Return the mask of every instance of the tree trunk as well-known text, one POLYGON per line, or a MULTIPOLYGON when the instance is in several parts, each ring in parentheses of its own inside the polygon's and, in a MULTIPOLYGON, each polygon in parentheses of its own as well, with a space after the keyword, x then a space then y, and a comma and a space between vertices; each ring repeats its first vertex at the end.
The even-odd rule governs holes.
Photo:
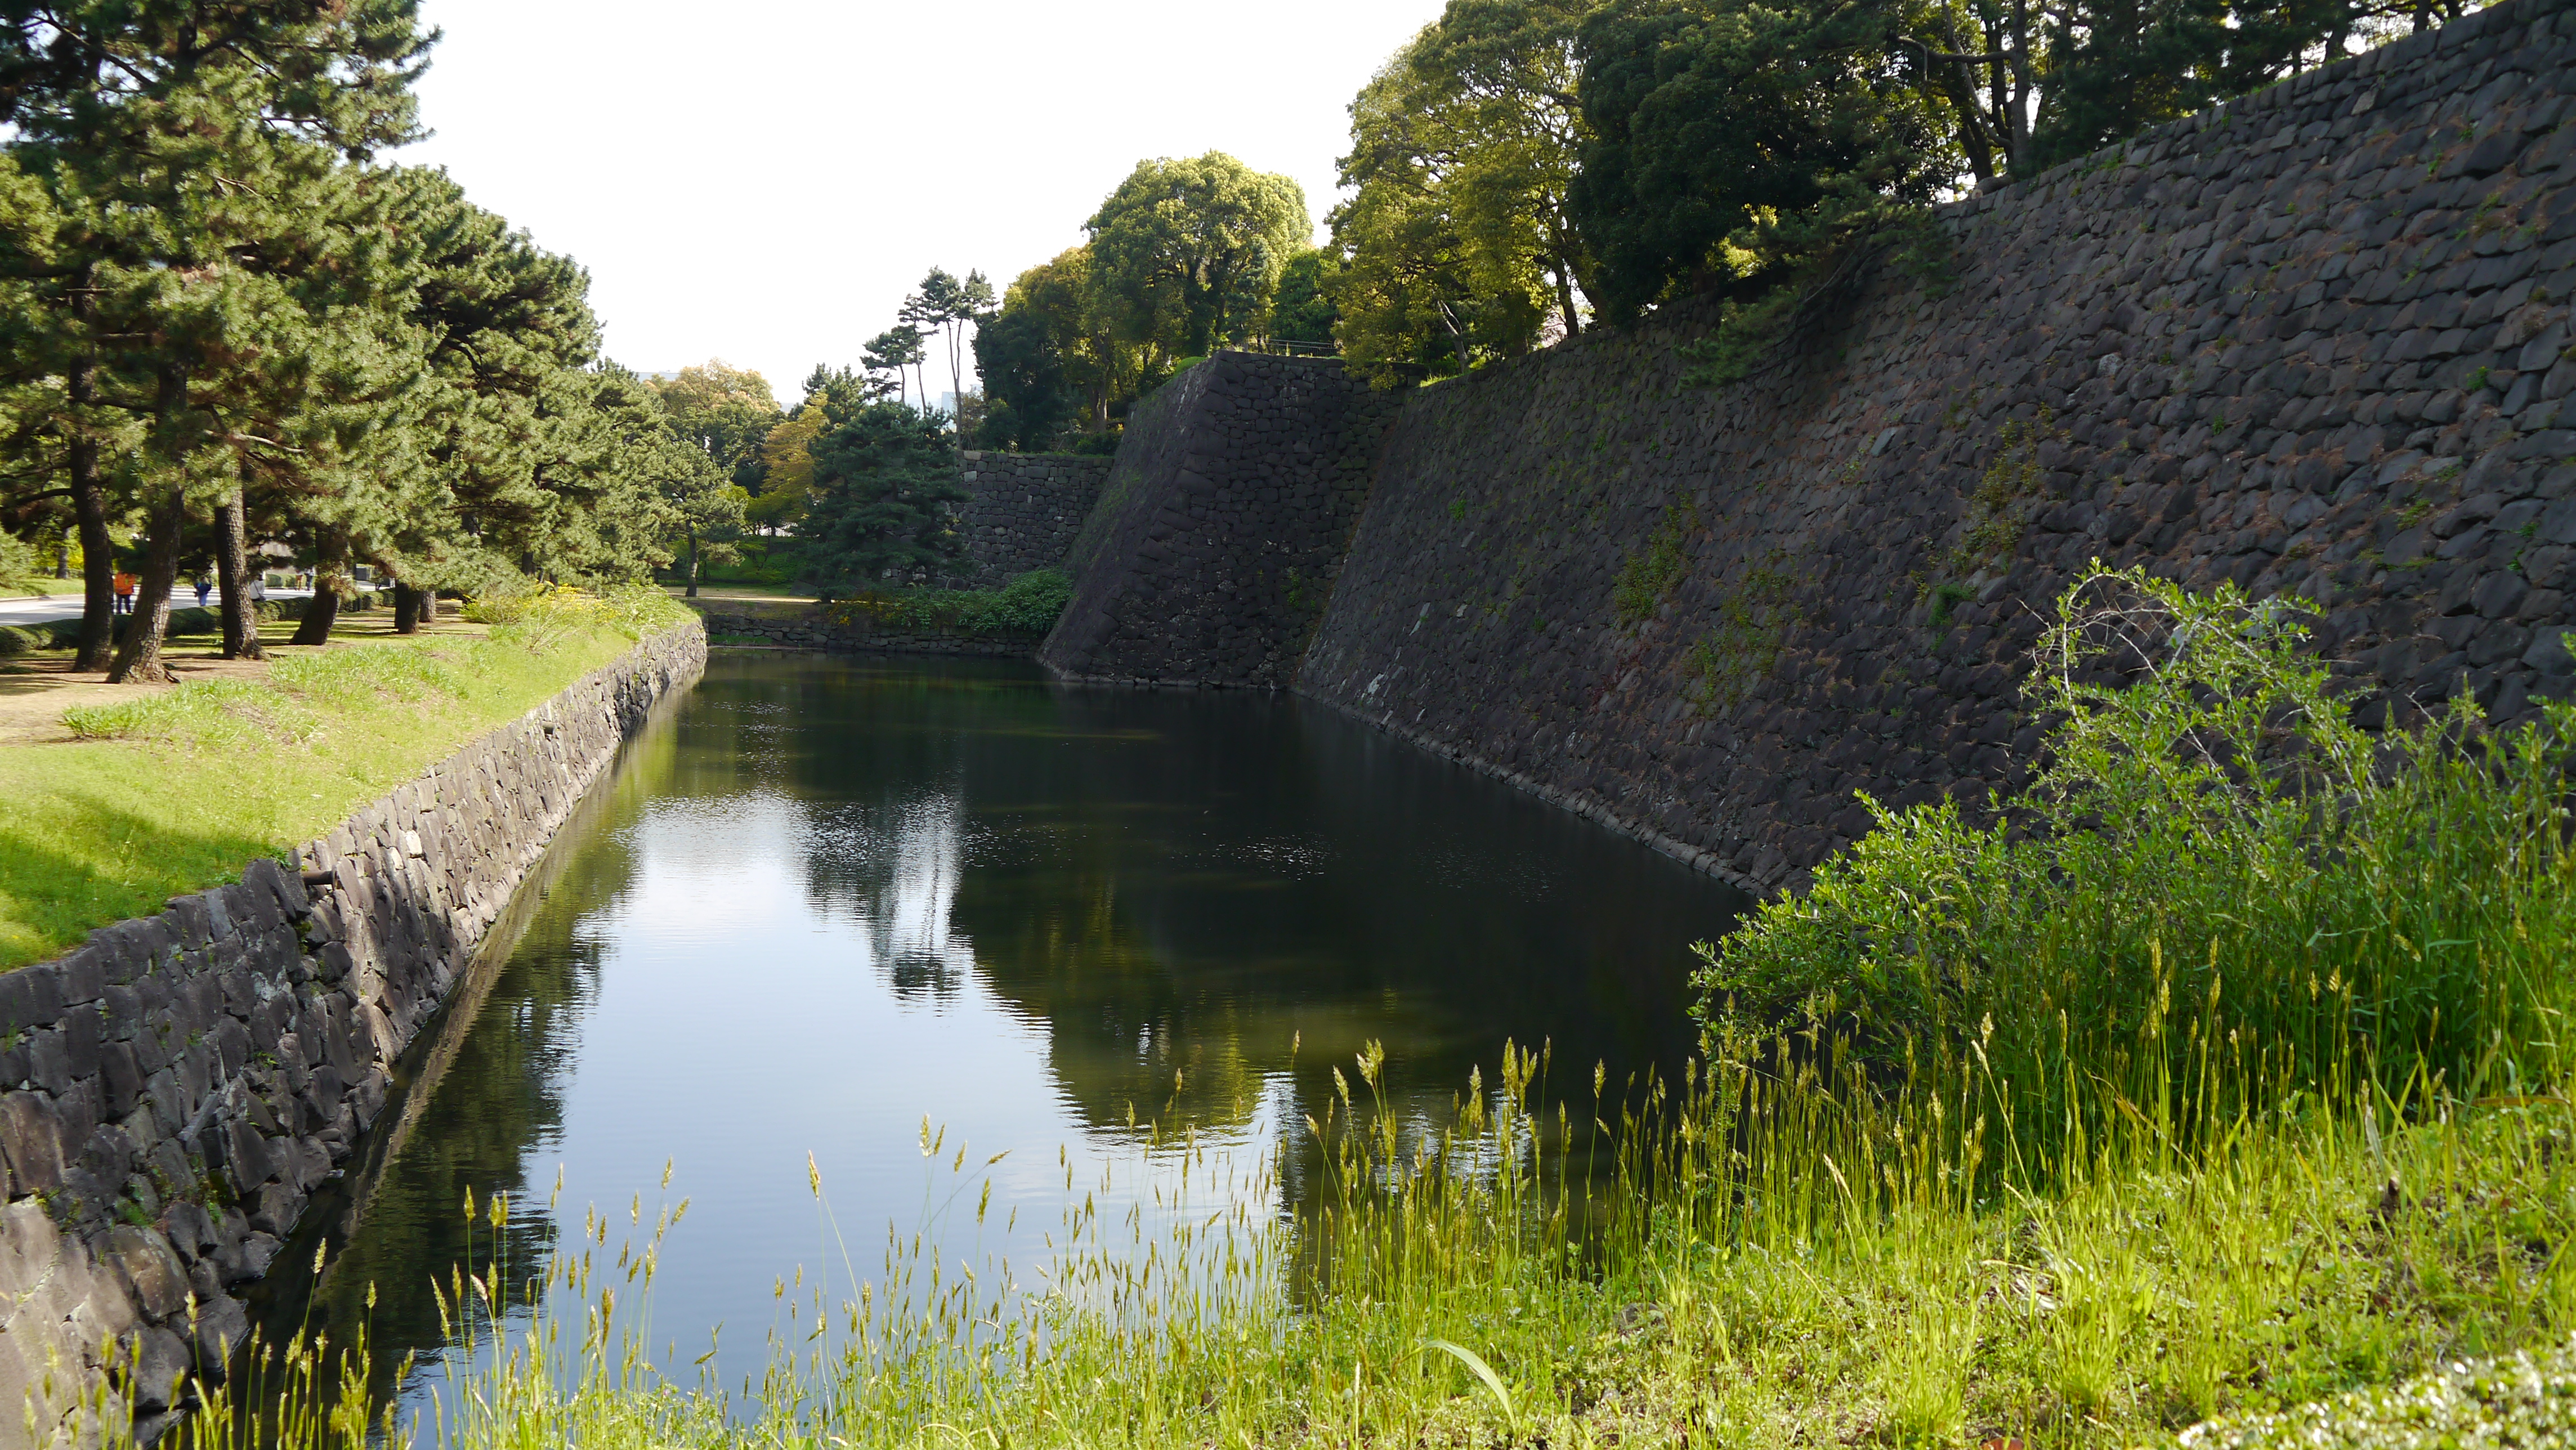
POLYGON ((186 524, 185 496, 182 487, 173 481, 154 510, 147 531, 147 548, 134 613, 129 617, 107 678, 109 683, 169 683, 173 678, 161 655, 186 524))
MULTIPOLYGON (((83 554, 84 606, 73 667, 75 673, 108 670, 115 641, 114 550, 108 530, 105 490, 98 444, 90 434, 87 410, 94 399, 94 365, 85 357, 71 368, 66 379, 66 399, 72 413, 72 435, 67 452, 67 467, 83 554)), ((76 309, 86 314, 90 306, 85 292, 76 309)))
POLYGON ((689 542, 685 597, 696 598, 699 594, 700 551, 694 530, 689 535, 689 542))
POLYGON ((289 643, 302 646, 327 644, 336 620, 346 568, 347 542, 334 534, 325 534, 321 541, 321 557, 317 560, 314 593, 307 603, 307 609, 289 643))
POLYGON ((231 659, 260 659, 265 657, 257 635, 257 606, 251 595, 243 496, 237 486, 227 500, 217 506, 215 523, 218 582, 222 596, 221 619, 224 658, 231 659))
POLYGON ((85 438, 76 438, 70 449, 76 515, 83 553, 84 608, 73 666, 74 672, 94 672, 109 668, 115 628, 115 553, 107 525, 105 491, 99 476, 96 444, 85 438))
POLYGON ((422 590, 397 579, 394 586, 395 632, 401 636, 418 633, 421 619, 422 590))
POLYGON ((419 604, 419 618, 422 626, 434 625, 439 619, 439 606, 436 586, 424 586, 420 593, 419 604))

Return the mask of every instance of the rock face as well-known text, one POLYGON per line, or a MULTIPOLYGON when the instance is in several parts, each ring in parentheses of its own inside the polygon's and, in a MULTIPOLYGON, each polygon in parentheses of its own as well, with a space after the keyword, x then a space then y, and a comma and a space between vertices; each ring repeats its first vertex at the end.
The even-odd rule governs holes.
POLYGON ((970 497, 953 510, 965 543, 963 568, 939 582, 958 588, 998 588, 1030 570, 1062 565, 1085 518, 1092 512, 1110 471, 1111 459, 1101 456, 1020 454, 968 451, 961 455, 961 484, 970 497))
POLYGON ((164 914, 108 926, 64 958, 0 975, 0 1439, 0 1446, 27 1444, 30 1408, 38 1445, 96 1443, 99 1415, 132 1417, 147 1440, 168 1424, 174 1382, 188 1371, 218 1377, 247 1330, 244 1306, 227 1291, 265 1271, 317 1185, 348 1160, 386 1105, 390 1069, 465 970, 478 943, 566 817, 656 703, 685 689, 704 668, 704 634, 693 624, 654 637, 516 721, 490 733, 301 851, 297 868, 255 859, 237 884, 173 899, 164 914), (107 1365, 132 1368, 103 1388, 107 1365))
POLYGON ((1399 402, 1396 395, 1367 389, 1330 361, 1220 353, 1173 379, 1134 410, 1107 486, 1070 552, 1076 594, 1039 656, 1049 667, 1070 677, 1281 688, 1288 686, 1315 626, 1368 487, 1369 467, 1399 402))
POLYGON ((1240 407, 1286 370, 1269 358, 1182 380, 1131 426, 1076 605, 1041 657, 1072 674, 1270 684, 1296 652, 1304 617, 1240 587, 1282 535, 1257 511, 1238 521, 1263 461, 1376 455, 1356 530, 1295 687, 1758 890, 1799 889, 1822 857, 1867 829, 1857 790, 1899 805, 2009 786, 2039 737, 2017 688, 2041 618, 2092 560, 2315 601, 2320 642, 2372 725, 2465 691, 2505 722, 2576 686, 2562 638, 2576 581, 2576 185, 2576 0, 2511 0, 2446 27, 2320 70, 1943 211, 1956 251, 1949 289, 1936 293, 1888 267, 1828 299, 1754 377, 1720 392, 1683 387, 1674 348, 1709 325, 1686 309, 1406 394, 1380 445, 1357 441, 1374 408, 1349 404, 1324 427, 1240 407))

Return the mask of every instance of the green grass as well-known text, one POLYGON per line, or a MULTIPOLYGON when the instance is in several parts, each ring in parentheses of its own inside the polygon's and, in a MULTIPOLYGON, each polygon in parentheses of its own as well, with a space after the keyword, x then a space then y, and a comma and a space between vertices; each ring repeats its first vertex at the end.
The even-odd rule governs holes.
POLYGON ((327 830, 364 803, 622 653, 642 633, 689 617, 677 606, 650 592, 613 599, 544 595, 488 636, 434 635, 415 641, 340 644, 317 650, 279 649, 265 679, 218 679, 63 712, 74 741, 0 747, 0 968, 45 959, 78 944, 92 928, 159 910, 166 898, 236 878, 249 858, 280 853, 327 830))
MULTIPOLYGON (((803 1281, 753 1365, 719 1360, 693 1385, 657 1379, 642 1331, 659 1231, 610 1257, 604 1224, 547 1266, 495 1264, 444 1289, 465 1325, 515 1308, 533 1330, 471 1347, 457 1410, 421 1438, 453 1447, 936 1446, 2024 1446, 2533 1443, 2567 1416, 2565 1346, 2576 1319, 2576 1124, 2558 1032, 2576 1003, 2576 869, 2564 781, 2575 711, 2562 706, 2508 739, 2459 708, 2384 740, 2353 735, 2284 608, 2185 595, 2133 573, 2088 579, 2043 651, 2032 703, 2058 721, 2014 835, 1937 806, 1883 816, 1877 834, 1707 953, 1704 1053, 1679 1085, 1560 1084, 1543 1052, 1510 1051, 1499 1083, 1470 1082, 1446 1128, 1378 1110, 1385 1061, 1372 1048, 1248 1196, 1180 1125, 1139 1149, 1168 1191, 1121 1219, 1069 1175, 1053 1260, 1021 1266, 946 1262, 932 1236, 898 1239, 854 1298, 803 1281), (1290 1219, 1266 1211, 1291 1164, 1314 1189, 1290 1219), (2541 1428, 2520 1442, 2472 1422, 2491 1411, 2541 1428)), ((330 1357, 307 1341, 276 1357, 286 1394, 247 1393, 291 1445, 351 1445, 377 1407, 334 1397, 330 1357)), ((950 1161, 924 1133, 955 1182, 953 1215, 985 1211, 962 1151, 950 1161)), ((194 1444, 248 1444, 245 1421, 202 1418, 194 1444)))

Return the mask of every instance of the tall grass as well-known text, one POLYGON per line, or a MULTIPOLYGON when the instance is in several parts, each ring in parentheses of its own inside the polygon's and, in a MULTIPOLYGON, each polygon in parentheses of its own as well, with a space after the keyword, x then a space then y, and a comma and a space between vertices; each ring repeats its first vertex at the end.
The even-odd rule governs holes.
MULTIPOLYGON (((2119 575, 2072 595, 2037 692, 2053 733, 2036 785, 1989 826, 1946 808, 1891 814, 1802 901, 1773 903, 1709 955, 1706 1052, 1679 1081, 1549 1099, 1547 1053, 1515 1048, 1439 1122, 1388 1111, 1383 1053, 1363 1051, 1251 1195, 1208 1178, 1204 1147, 1177 1125, 1138 1149, 1168 1190, 1111 1223, 1068 1169, 1063 1225, 1040 1264, 960 1263, 939 1222, 900 1238, 854 1293, 799 1275, 753 1373, 715 1358, 691 1371, 656 1358, 642 1307, 670 1213, 611 1260, 602 1219, 548 1266, 452 1278, 448 1301, 474 1312, 438 1415, 394 1433, 443 1446, 896 1446, 2090 1445, 2163 1443, 2213 1416, 2258 1416, 2246 1431, 2195 1430, 2204 1443, 2267 1443, 2260 1415, 2457 1362, 2564 1343, 2576 1321, 2576 1131, 2557 1034, 2570 994, 2564 706, 2500 739, 2464 707, 2383 740, 2351 731, 2286 614, 2119 575)), ((349 1445, 383 1407, 319 1408, 334 1380, 316 1368, 295 1384, 287 1444, 349 1445)), ((244 1416, 205 1413, 182 1431, 188 1445, 247 1444, 244 1416)), ((956 1216, 987 1211, 962 1151, 947 1162, 956 1216)), ((2458 1393, 2443 1402, 2474 1419, 2513 1397, 2458 1393)), ((2373 1443, 2373 1399, 2337 1408, 2373 1443)), ((2498 1427, 2444 1421, 2427 1434, 2498 1436, 2498 1427)))
POLYGON ((2414 726, 2375 737, 2355 726, 2306 641, 2299 600, 2250 602, 2230 587, 2203 597, 2135 572, 2097 574, 2070 589, 2042 645, 2028 705, 2053 727, 2031 786, 1976 823, 1951 802, 1876 814, 1876 830, 1819 871, 1808 895, 1767 904, 1721 946, 1704 946, 1702 1017, 1711 1042, 1793 1023, 1818 1047, 1859 1055, 1883 1075, 1904 1064, 1945 1083, 1975 1070, 1998 1121, 2012 1120, 2025 1153, 2081 1142, 2090 1120, 2069 1071, 2110 1081, 2136 1109, 2153 1093, 2180 1093, 2178 1130, 2304 1092, 2356 1101, 2405 1089, 2513 1093, 2563 1074, 2559 1027, 2576 996, 2564 955, 2576 932, 2576 861, 2565 830, 2566 762, 2576 739, 2576 708, 2555 702, 2519 730, 2491 733, 2466 696, 2414 726))

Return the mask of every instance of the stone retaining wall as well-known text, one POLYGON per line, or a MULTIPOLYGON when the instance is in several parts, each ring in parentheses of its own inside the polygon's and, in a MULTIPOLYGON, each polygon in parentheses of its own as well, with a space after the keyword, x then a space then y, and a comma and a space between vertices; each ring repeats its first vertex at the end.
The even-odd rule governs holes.
POLYGON ((1096 504, 1113 462, 1109 457, 966 451, 961 455, 962 485, 970 497, 954 510, 965 544, 965 567, 939 582, 957 588, 998 588, 1026 572, 1062 564, 1079 529, 1096 504))
POLYGON ((1033 656, 1039 641, 1032 637, 969 636, 920 631, 878 629, 834 622, 813 608, 790 615, 721 613, 710 610, 704 614, 707 633, 721 644, 812 650, 839 653, 878 653, 1021 657, 1033 656))
POLYGON ((1974 803, 2015 784, 2040 735, 2017 692, 2040 619, 2096 556, 2208 589, 2223 581, 2319 604, 2316 637, 2369 725, 2469 692, 2504 722, 2576 687, 2563 635, 2576 582, 2576 0, 2509 0, 2451 25, 2318 70, 1941 212, 1957 246, 1952 286, 1938 295, 1886 268, 1821 303, 1754 377, 1722 391, 1684 386, 1676 346, 1707 333, 1710 317, 1688 306, 1402 395, 1400 412, 1365 451, 1341 417, 1212 407, 1178 382, 1130 423, 1114 479, 1077 552, 1077 600, 1041 657, 1068 674, 1254 684, 1292 673, 1297 689, 1761 891, 1802 888, 1816 862, 1868 829, 1857 790, 1900 806, 1948 796, 1974 803), (1274 466, 1369 451, 1365 506, 1318 626, 1278 596, 1241 589, 1290 533, 1254 507, 1247 526, 1207 527, 1202 500, 1274 466))
POLYGON ((1369 486, 1369 470, 1401 396, 1365 387, 1332 361, 1221 351, 1166 384, 1131 413, 1109 483, 1071 552, 1075 594, 1040 655, 1050 668, 1074 678, 1278 688, 1289 685, 1317 622, 1369 486))
POLYGON ((1674 346, 1705 326, 1687 313, 1418 391, 1392 433, 1353 552, 1299 684, 1305 692, 1595 813, 1759 890, 1801 887, 1819 859, 1868 829, 1856 790, 1900 806, 1948 795, 1974 803, 2016 783, 2039 734, 2017 691, 2039 622, 2095 556, 2207 589, 2223 581, 2318 603, 2317 637, 2369 725, 2469 691, 2502 722, 2576 686, 2561 636, 2576 578, 2576 368, 2568 327, 2576 258, 2576 4, 2513 0, 2449 26, 2310 73, 1944 212, 1958 244, 1955 288, 1941 297, 1890 274, 1830 308, 1761 375, 1720 393, 1683 387, 1674 346))
POLYGON ((514 722, 488 734, 299 852, 297 868, 255 859, 239 883, 173 899, 164 914, 105 927, 66 957, 0 975, 0 1447, 29 1444, 29 1407, 37 1444, 96 1444, 102 1410, 111 1421, 130 1414, 147 1442, 173 1419, 173 1385, 190 1372, 219 1379, 247 1324, 233 1288, 262 1275, 319 1183, 341 1171, 385 1105, 390 1069, 459 978, 490 925, 575 805, 657 703, 686 690, 704 668, 704 634, 693 623, 652 638, 514 722))

